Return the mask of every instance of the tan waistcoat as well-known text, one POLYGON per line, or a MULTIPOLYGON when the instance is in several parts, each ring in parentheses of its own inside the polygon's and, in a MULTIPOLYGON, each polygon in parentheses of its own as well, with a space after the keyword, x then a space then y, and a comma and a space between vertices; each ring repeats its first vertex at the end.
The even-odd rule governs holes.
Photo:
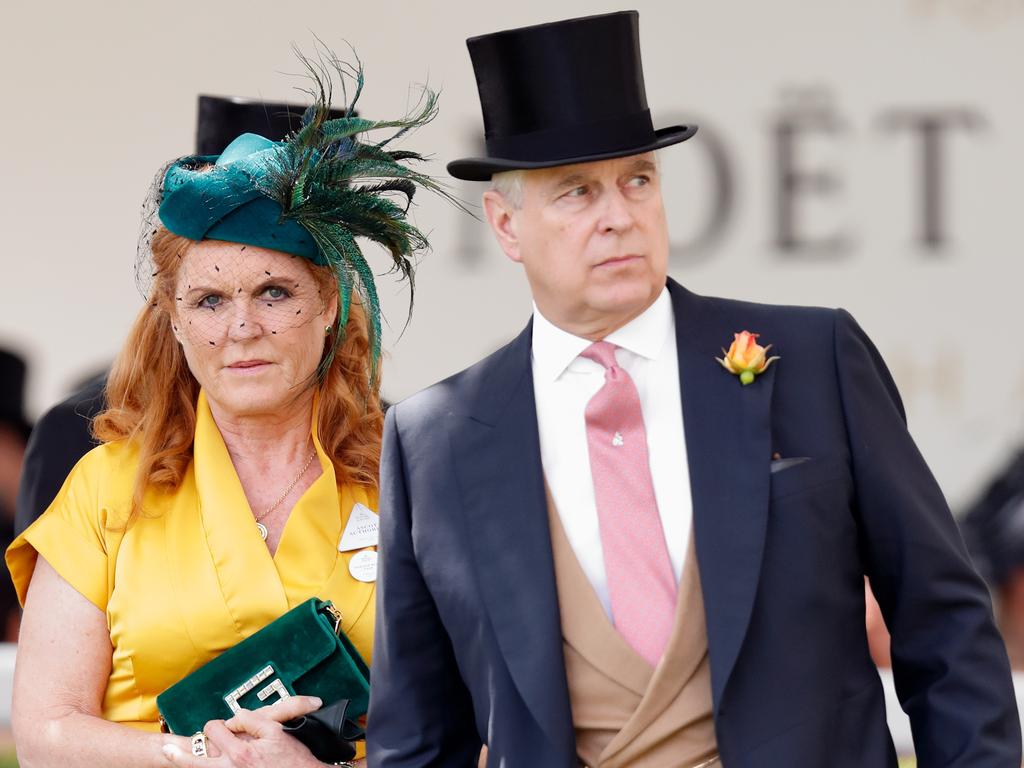
POLYGON ((569 693, 579 758, 590 768, 687 768, 698 766, 719 768, 712 712, 712 697, 704 608, 692 536, 681 579, 675 622, 665 655, 654 670, 614 629, 572 549, 549 494, 549 515, 569 693))

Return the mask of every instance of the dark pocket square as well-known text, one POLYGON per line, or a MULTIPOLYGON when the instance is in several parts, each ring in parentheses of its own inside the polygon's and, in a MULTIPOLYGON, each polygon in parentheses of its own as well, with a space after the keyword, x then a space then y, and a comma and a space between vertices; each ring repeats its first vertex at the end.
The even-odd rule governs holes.
POLYGON ((791 457, 787 458, 777 459, 771 461, 770 466, 771 473, 775 473, 789 468, 796 465, 811 461, 811 457, 791 457))

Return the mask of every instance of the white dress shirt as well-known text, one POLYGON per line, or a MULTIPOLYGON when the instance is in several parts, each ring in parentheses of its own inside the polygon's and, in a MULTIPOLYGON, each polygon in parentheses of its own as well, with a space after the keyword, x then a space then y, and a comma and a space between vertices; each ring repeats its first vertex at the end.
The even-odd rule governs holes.
MULTIPOLYGON (((545 478, 572 548, 610 618, 611 610, 589 457, 584 411, 589 400, 604 385, 605 369, 597 362, 578 356, 593 342, 571 334, 550 323, 535 306, 532 339, 532 365, 542 461, 545 478)), ((692 502, 682 416, 673 307, 666 287, 651 308, 604 339, 620 348, 616 352, 617 362, 632 378, 638 390, 645 424, 653 487, 671 562, 678 582, 691 532, 692 502)))

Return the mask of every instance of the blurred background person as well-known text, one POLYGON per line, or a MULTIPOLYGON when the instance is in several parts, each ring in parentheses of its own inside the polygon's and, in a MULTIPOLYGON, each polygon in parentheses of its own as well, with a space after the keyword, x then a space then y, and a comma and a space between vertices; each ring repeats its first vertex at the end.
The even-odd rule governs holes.
POLYGON ((1012 667, 1018 671, 1024 671, 1024 449, 1020 449, 996 474, 978 498, 967 510, 962 521, 962 531, 975 563, 992 591, 997 621, 1006 645, 1012 667))
MULTIPOLYGON (((25 414, 25 397, 26 363, 20 355, 8 350, 0 349, 0 542, 5 550, 14 538, 15 509, 26 444, 32 428, 25 414)), ((20 615, 17 598, 10 580, 5 573, 0 588, 0 635, 5 642, 14 642, 17 638, 20 615)))

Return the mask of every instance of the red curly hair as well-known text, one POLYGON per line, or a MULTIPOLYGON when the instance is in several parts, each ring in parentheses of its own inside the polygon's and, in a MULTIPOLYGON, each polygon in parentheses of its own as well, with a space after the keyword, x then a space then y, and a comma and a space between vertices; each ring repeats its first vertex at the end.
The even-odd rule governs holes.
MULTIPOLYGON (((199 386, 174 335, 171 321, 180 258, 194 242, 161 228, 152 237, 152 256, 155 275, 148 305, 139 313, 109 376, 106 391, 108 407, 93 421, 93 435, 100 441, 136 440, 140 451, 129 522, 141 512, 145 489, 175 490, 180 486, 192 457, 199 386)), ((370 343, 365 313, 354 299, 343 337, 323 378, 319 382, 318 436, 325 452, 331 458, 339 484, 355 483, 377 490, 384 417, 378 391, 369 374, 370 343)), ((325 296, 337 296, 337 283, 331 270, 304 261, 325 296)), ((335 339, 328 337, 325 343, 325 355, 335 339)))

